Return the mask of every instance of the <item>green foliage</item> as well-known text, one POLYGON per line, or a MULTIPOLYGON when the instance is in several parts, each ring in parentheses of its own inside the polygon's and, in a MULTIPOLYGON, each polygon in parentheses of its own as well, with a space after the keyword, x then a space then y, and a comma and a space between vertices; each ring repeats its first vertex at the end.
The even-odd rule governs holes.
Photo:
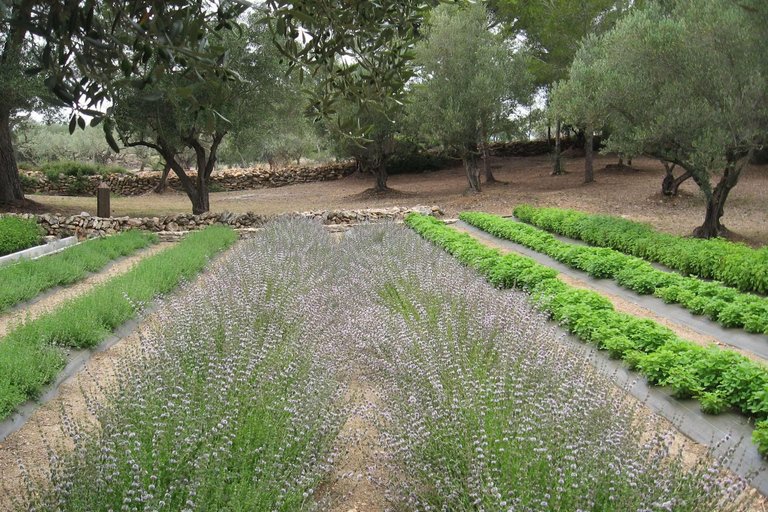
POLYGON ((31 191, 39 185, 39 180, 35 177, 24 174, 20 174, 20 179, 22 186, 25 191, 31 191))
POLYGON ((387 172, 390 174, 399 174, 418 173, 438 170, 443 169, 449 165, 451 161, 446 155, 428 150, 414 139, 403 137, 397 137, 394 144, 395 148, 394 151, 387 161, 387 172))
POLYGON ((571 67, 569 81, 558 85, 555 109, 571 120, 582 123, 609 122, 611 130, 603 151, 631 155, 646 154, 678 165, 691 174, 708 201, 706 222, 696 231, 697 236, 711 238, 723 232, 719 220, 729 191, 736 185, 749 155, 765 141, 768 124, 768 28, 756 16, 735 3, 718 0, 674 0, 670 2, 652 2, 647 8, 635 10, 602 36, 586 40, 571 67), (716 186, 711 178, 721 174, 716 186))
POLYGON ((96 272, 115 259, 132 253, 138 249, 157 242, 157 235, 139 230, 132 230, 127 232, 104 238, 90 240, 69 248, 63 251, 33 260, 25 259, 11 266, 0 268, 0 279, 3 283, 0 293, 0 313, 17 304, 31 299, 51 287, 68 285, 84 279, 88 272, 96 272))
POLYGON ((53 183, 57 183, 60 175, 79 177, 100 175, 105 178, 112 174, 122 174, 126 173, 126 169, 119 167, 110 167, 100 164, 93 164, 71 161, 53 161, 41 165, 37 170, 44 173, 53 183))
MULTIPOLYGON (((514 209, 515 216, 524 222, 532 224, 546 230, 584 241, 592 245, 607 247, 679 270, 683 273, 721 281, 742 291, 751 291, 768 294, 768 247, 753 249, 741 243, 734 243, 719 239, 704 240, 680 237, 656 232, 648 225, 606 215, 593 215, 575 211, 552 208, 536 208, 526 205, 520 205, 514 209)), ((720 288, 710 288, 720 294, 728 294, 720 288)))
MULTIPOLYGON (((532 291, 531 296, 539 309, 546 311, 586 342, 608 350, 611 357, 622 357, 632 367, 644 374, 651 383, 671 386, 676 396, 702 398, 705 411, 713 413, 733 407, 760 419, 768 418, 768 368, 735 352, 712 346, 706 348, 689 341, 678 338, 671 330, 652 321, 616 312, 611 303, 595 292, 572 288, 556 278, 556 272, 525 257, 513 254, 503 254, 447 226, 441 220, 411 213, 405 220, 406 224, 424 237, 452 254, 460 261, 484 274, 489 281, 500 287, 520 286, 532 291), (532 270, 541 270, 534 279, 529 277, 532 270)), ((756 438, 762 452, 768 449, 768 436, 761 432, 756 438)))
POLYGON ((529 103, 533 89, 532 80, 527 70, 527 57, 523 52, 513 50, 500 34, 488 30, 489 20, 485 6, 479 2, 463 5, 440 5, 432 11, 426 38, 417 45, 418 80, 415 84, 409 109, 410 124, 423 136, 458 149, 463 156, 479 143, 487 141, 511 115, 519 105, 529 103))
POLYGON ((42 239, 43 232, 34 219, 26 219, 10 216, 0 217, 0 256, 2 256, 23 250, 40 244, 42 239))
POLYGON ((308 91, 311 95, 311 111, 318 116, 333 119, 344 105, 357 114, 335 118, 335 131, 360 141, 366 138, 371 125, 363 120, 373 111, 391 119, 397 115, 406 99, 405 85, 413 77, 414 44, 418 39, 431 3, 419 1, 384 0, 376 2, 359 2, 352 6, 333 0, 305 0, 290 3, 281 1, 270 0, 266 3, 270 14, 267 19, 274 41, 302 82, 314 76, 317 80, 308 91), (350 59, 341 62, 341 55, 350 59))
MULTIPOLYGON (((675 273, 658 270, 645 260, 610 249, 591 247, 559 241, 553 235, 532 226, 494 215, 473 212, 459 214, 462 220, 494 235, 532 248, 574 268, 582 270, 595 277, 615 279, 618 284, 641 294, 655 294, 668 303, 679 303, 689 309, 693 314, 709 316, 712 320, 720 321, 720 314, 724 315, 722 323, 735 327, 742 327, 751 332, 763 332, 768 326, 768 300, 753 295, 740 293, 734 289, 725 287, 717 282, 707 282, 695 277, 684 277, 675 273), (734 304, 738 309, 738 318, 732 313, 734 304)), ((571 233, 575 232, 575 225, 566 223, 567 229, 562 230, 571 233)), ((523 207, 522 212, 530 211, 523 207)))
POLYGON ((176 246, 140 262, 128 272, 83 295, 64 303, 54 311, 29 322, 10 332, 0 343, 0 419, 8 416, 20 403, 39 394, 43 386, 53 380, 66 361, 65 353, 56 347, 92 348, 96 346, 117 327, 137 314, 136 308, 162 294, 172 291, 184 279, 190 279, 205 267, 210 257, 237 241, 237 234, 230 228, 214 226, 191 234, 176 246))

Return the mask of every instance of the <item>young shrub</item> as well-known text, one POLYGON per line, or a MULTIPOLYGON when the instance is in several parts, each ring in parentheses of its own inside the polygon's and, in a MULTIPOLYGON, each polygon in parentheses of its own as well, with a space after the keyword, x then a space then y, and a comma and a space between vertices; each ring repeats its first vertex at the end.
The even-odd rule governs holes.
POLYGON ((26 219, 10 216, 2 216, 0 219, 0 256, 14 253, 40 244, 42 240, 43 229, 39 227, 34 219, 26 219))

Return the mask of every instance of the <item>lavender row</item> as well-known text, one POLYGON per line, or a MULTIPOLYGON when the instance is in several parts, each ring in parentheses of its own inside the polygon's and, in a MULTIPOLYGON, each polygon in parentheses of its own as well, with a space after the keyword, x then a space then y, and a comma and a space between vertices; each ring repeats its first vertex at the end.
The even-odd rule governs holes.
POLYGON ((746 481, 728 474, 724 458, 689 459, 676 432, 594 371, 583 353, 563 349, 547 319, 532 309, 523 293, 498 290, 411 231, 394 225, 360 227, 337 242, 309 221, 287 220, 271 224, 257 238, 236 248, 203 283, 167 300, 152 329, 131 356, 119 362, 118 379, 89 404, 99 420, 99 432, 69 420, 65 423, 75 451, 51 449, 51 472, 41 480, 32 479, 29 501, 36 510, 324 510, 334 508, 333 483, 346 450, 338 445, 340 429, 352 414, 363 414, 377 429, 375 458, 360 461, 355 473, 371 479, 388 510, 546 511, 550 510, 677 511, 737 510, 747 505, 746 481), (352 381, 367 383, 377 403, 351 404, 352 381))

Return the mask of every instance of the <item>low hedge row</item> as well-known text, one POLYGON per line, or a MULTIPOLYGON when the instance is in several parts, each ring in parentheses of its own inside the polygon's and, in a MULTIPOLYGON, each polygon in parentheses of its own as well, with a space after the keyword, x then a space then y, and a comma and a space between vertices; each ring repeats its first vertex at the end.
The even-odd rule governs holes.
POLYGON ((128 171, 121 167, 111 167, 101 164, 93 164, 66 160, 64 161, 56 161, 44 163, 37 170, 45 174, 53 183, 57 183, 60 175, 80 177, 98 175, 106 177, 112 174, 124 174, 128 171))
POLYGON ((515 217, 546 230, 584 241, 593 245, 611 248, 635 256, 660 263, 688 274, 719 280, 740 290, 768 294, 768 247, 753 249, 741 243, 734 243, 719 239, 706 240, 682 237, 656 232, 648 225, 611 216, 588 214, 571 210, 552 208, 537 208, 527 205, 520 205, 514 209, 515 217))
POLYGON ((27 249, 39 245, 42 240, 43 230, 39 227, 34 219, 25 219, 17 217, 5 216, 0 218, 0 257, 27 249))
POLYGON ((0 268, 0 281, 3 285, 0 289, 0 313, 21 302, 32 299, 42 292, 55 286, 72 284, 86 277, 87 272, 96 272, 116 258, 130 254, 139 249, 158 242, 157 234, 132 229, 131 231, 82 243, 55 254, 32 260, 26 259, 7 267, 0 268))
MULTIPOLYGON (((537 263, 529 258, 513 254, 503 254, 447 226, 434 218, 411 213, 405 220, 406 224, 422 236, 454 255, 458 260, 482 273, 493 285, 505 288, 518 287, 528 291, 539 309, 546 311, 584 341, 608 351, 611 357, 620 358, 644 375, 652 384, 670 386, 675 396, 681 398, 698 398, 704 411, 715 414, 732 407, 760 420, 768 419, 768 368, 735 352, 713 346, 704 347, 678 337, 671 330, 652 321, 617 312, 609 301, 594 291, 573 288, 558 279, 556 271, 537 263)), ((768 453, 768 420, 757 423, 753 438, 762 453, 768 453)))
POLYGON ((726 287, 717 282, 709 282, 693 276, 685 277, 677 273, 658 270, 645 260, 606 248, 589 247, 557 240, 552 234, 523 223, 484 213, 466 212, 459 215, 466 222, 498 237, 510 240, 547 255, 564 264, 587 272, 595 277, 615 279, 618 284, 642 294, 653 294, 661 298, 667 303, 679 303, 698 315, 703 314, 727 327, 739 327, 751 332, 768 334, 768 300, 755 295, 740 292, 733 288, 726 287))
POLYGON ((203 268, 212 256, 234 243, 238 235, 229 227, 214 226, 192 233, 175 247, 143 260, 128 272, 83 295, 65 303, 54 311, 29 322, 13 331, 0 341, 0 419, 9 415, 19 404, 38 395, 44 385, 52 381, 65 364, 65 354, 59 347, 92 348, 108 337, 115 328, 136 315, 138 305, 153 300, 156 296, 170 292, 179 285, 182 280, 191 278, 203 268))

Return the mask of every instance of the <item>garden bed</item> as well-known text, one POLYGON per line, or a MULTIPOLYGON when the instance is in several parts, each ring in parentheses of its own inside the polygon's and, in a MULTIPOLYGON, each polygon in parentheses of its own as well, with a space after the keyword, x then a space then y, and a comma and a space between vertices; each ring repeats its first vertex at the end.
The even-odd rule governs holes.
POLYGON ((184 280, 192 277, 205 266, 209 258, 235 242, 238 236, 229 228, 213 227, 191 235, 175 247, 142 261, 130 271, 81 296, 62 304, 53 311, 14 329, 0 341, 0 418, 8 417, 17 406, 38 395, 45 385, 53 381, 66 363, 67 357, 63 348, 92 348, 111 335, 112 331, 127 320, 136 316, 143 303, 151 301, 159 294, 168 293, 184 280))
POLYGON ((60 445, 33 470, 27 469, 19 487, 39 509, 77 510, 120 507, 220 510, 348 510, 338 493, 357 493, 354 481, 365 480, 367 511, 382 503, 393 509, 507 511, 513 506, 532 511, 595 509, 623 512, 676 502, 676 511, 735 510, 744 503, 747 481, 727 471, 728 454, 716 466, 706 453, 691 456, 669 425, 594 370, 582 348, 564 349, 546 318, 532 309, 524 294, 496 290, 438 249, 398 226, 367 226, 350 231, 339 242, 317 224, 291 219, 273 223, 214 265, 204 286, 189 285, 161 305, 151 326, 117 364, 113 375, 90 396, 87 421, 67 421, 60 445))
POLYGON ((552 234, 514 220, 484 213, 468 212, 460 215, 462 220, 496 236, 518 243, 547 255, 573 268, 585 271, 594 277, 614 279, 618 284, 643 295, 653 294, 668 303, 679 303, 697 315, 704 315, 726 327, 740 327, 749 332, 768 334, 768 299, 747 293, 743 293, 717 282, 708 282, 694 276, 685 277, 673 272, 666 272, 655 268, 645 260, 610 249, 585 246, 558 240, 552 234))
MULTIPOLYGON (((434 242, 466 264, 480 271, 497 287, 519 287, 531 292, 540 309, 546 311, 583 340, 607 351, 613 357, 621 359, 647 377, 652 384, 669 386, 677 398, 698 398, 704 411, 708 413, 719 413, 733 407, 758 420, 768 418, 768 368, 735 352, 712 347, 706 348, 679 338, 670 330, 649 320, 644 320, 616 312, 609 301, 595 292, 572 288, 556 278, 557 271, 539 264, 530 258, 509 254, 501 254, 466 235, 456 232, 438 220, 411 214, 405 222, 426 238, 434 242)), ((768 449, 764 422, 759 424, 753 436, 761 451, 768 449)))

